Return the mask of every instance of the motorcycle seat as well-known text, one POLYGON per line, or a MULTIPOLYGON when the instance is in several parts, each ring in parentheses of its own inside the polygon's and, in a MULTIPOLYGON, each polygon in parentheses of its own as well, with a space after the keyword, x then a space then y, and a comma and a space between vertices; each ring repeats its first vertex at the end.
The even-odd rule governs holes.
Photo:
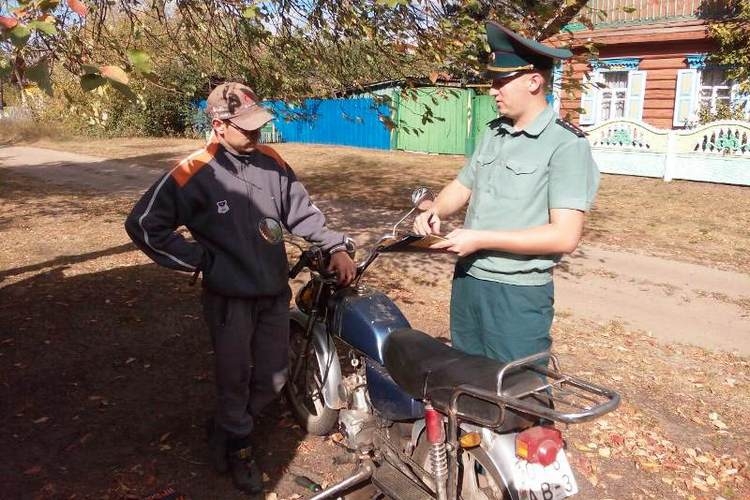
MULTIPOLYGON (((504 364, 496 360, 481 356, 465 354, 420 331, 409 329, 399 329, 390 333, 384 348, 384 360, 387 371, 398 385, 413 397, 419 399, 429 399, 434 407, 444 413, 449 411, 451 397, 456 387, 465 385, 497 393, 497 377, 504 364)), ((502 415, 502 422, 496 429, 501 432, 516 430, 534 425, 540 418, 506 407, 505 412, 495 403, 466 394, 460 396, 457 402, 458 411, 470 419, 479 419, 487 421, 498 421, 502 415)), ((544 385, 540 375, 530 370, 520 369, 506 374, 503 384, 503 395, 513 397, 544 385)), ((526 398, 537 398, 537 403, 547 406, 547 400, 536 395, 530 395, 526 398)))

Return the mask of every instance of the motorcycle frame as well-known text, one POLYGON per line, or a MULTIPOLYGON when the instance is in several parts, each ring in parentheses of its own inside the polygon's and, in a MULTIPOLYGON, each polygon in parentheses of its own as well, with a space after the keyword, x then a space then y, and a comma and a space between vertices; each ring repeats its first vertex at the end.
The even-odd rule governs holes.
MULTIPOLYGON (((563 374, 559 371, 557 361, 550 353, 540 353, 510 363, 498 372, 497 393, 465 385, 456 387, 452 394, 447 414, 443 413, 447 420, 446 438, 448 465, 447 487, 442 495, 436 496, 440 500, 458 500, 458 469, 459 429, 464 426, 470 429, 476 425, 483 435, 484 449, 495 468, 512 500, 519 500, 519 492, 509 480, 512 475, 511 467, 507 460, 509 454, 515 455, 515 432, 498 433, 491 430, 501 425, 507 407, 564 423, 578 423, 595 418, 616 408, 619 403, 619 395, 607 389, 563 374), (559 385, 567 384, 578 389, 609 398, 609 403, 598 406, 596 411, 565 413, 533 405, 529 406, 520 400, 521 396, 509 397, 502 394, 502 387, 505 374, 518 367, 525 366, 546 357, 550 358, 554 369, 532 368, 540 373, 556 380, 559 385), (482 421, 460 413, 458 409, 458 398, 464 394, 494 403, 501 409, 497 421, 482 421)), ((309 315, 294 307, 291 313, 291 320, 305 327, 306 337, 303 353, 306 353, 312 343, 321 377, 323 402, 329 408, 339 410, 347 404, 340 396, 338 389, 342 381, 341 369, 332 334, 328 332, 326 321, 319 321, 320 310, 326 306, 321 303, 323 290, 334 285, 331 280, 313 277, 323 281, 317 290, 309 315)), ((400 463, 389 462, 407 476, 420 481, 437 495, 436 481, 408 456, 385 441, 387 451, 383 454, 395 456, 400 463)), ((359 472, 342 483, 313 497, 315 500, 327 498, 340 491, 344 482, 348 487, 367 479, 372 475, 373 467, 365 462, 359 472)), ((358 275, 353 285, 357 286, 365 271, 380 253, 380 241, 364 261, 358 265, 358 275)), ((412 446, 415 446, 424 426, 423 421, 416 420, 412 432, 412 446)), ((292 376, 298 374, 302 360, 301 355, 292 369, 292 376)), ((554 384, 548 384, 545 388, 552 388, 554 384)))

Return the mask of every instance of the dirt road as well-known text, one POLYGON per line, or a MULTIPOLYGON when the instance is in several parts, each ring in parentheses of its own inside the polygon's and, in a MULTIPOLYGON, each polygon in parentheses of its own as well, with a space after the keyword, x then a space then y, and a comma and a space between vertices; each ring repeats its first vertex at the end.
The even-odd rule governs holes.
MULTIPOLYGON (((739 272, 723 271, 704 266, 603 248, 584 243, 578 251, 565 259, 556 273, 557 312, 600 322, 617 320, 631 329, 642 330, 664 342, 677 342, 731 352, 744 356, 750 355, 750 276, 739 272)), ((29 147, 8 147, 0 149, 0 168, 42 179, 46 182, 71 186, 78 186, 113 194, 140 193, 154 181, 160 170, 120 161, 112 162, 97 157, 29 147)), ((344 225, 353 229, 359 226, 358 221, 346 220, 347 209, 323 202, 329 212, 341 218, 344 225)), ((442 258, 429 273, 434 276, 449 276, 452 261, 442 258)), ((447 299, 449 293, 448 280, 443 278, 434 290, 435 299, 447 299)), ((374 233, 361 231, 358 235, 360 242, 372 239, 374 233)), ((368 217, 360 211, 358 220, 384 219, 382 211, 375 217, 368 217)), ((424 273, 425 269, 415 266, 413 272, 424 273)))

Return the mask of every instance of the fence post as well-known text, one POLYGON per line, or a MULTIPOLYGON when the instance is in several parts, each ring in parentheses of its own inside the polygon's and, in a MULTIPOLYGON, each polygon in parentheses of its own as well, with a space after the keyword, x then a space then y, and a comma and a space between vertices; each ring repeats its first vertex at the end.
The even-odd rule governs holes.
POLYGON ((669 182, 673 180, 676 156, 676 133, 673 131, 669 131, 667 137, 667 143, 665 161, 665 166, 663 179, 665 182, 669 182))

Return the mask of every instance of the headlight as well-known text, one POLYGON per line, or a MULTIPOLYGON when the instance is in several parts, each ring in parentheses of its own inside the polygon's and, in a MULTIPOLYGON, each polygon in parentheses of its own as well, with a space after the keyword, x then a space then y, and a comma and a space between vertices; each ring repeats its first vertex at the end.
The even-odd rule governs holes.
POLYGON ((314 301, 319 283, 314 280, 310 280, 299 290, 295 298, 295 302, 300 311, 304 312, 306 314, 310 314, 312 310, 314 301))

